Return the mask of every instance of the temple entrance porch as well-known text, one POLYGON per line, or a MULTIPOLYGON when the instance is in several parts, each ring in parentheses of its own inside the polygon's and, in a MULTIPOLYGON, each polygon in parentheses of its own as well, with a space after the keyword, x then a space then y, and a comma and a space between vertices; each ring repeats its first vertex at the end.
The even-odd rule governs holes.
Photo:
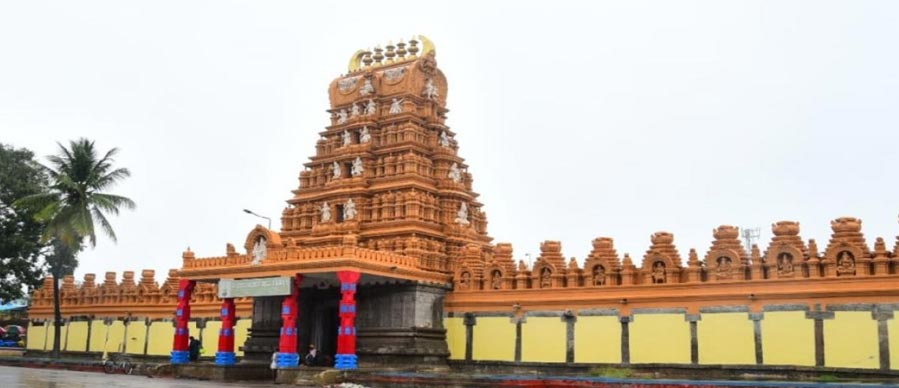
MULTIPOLYGON (((244 296, 218 288, 223 301, 221 329, 216 364, 224 366, 233 365, 238 361, 234 355, 235 346, 241 346, 244 354, 240 364, 269 364, 275 352, 279 368, 296 367, 309 350, 309 344, 314 345, 318 351, 317 364, 321 366, 354 369, 359 365, 398 365, 423 362, 445 364, 448 355, 443 324, 443 299, 447 287, 350 271, 297 274, 291 277, 244 279, 240 281, 282 279, 290 284, 289 290, 279 291, 289 295, 253 295, 252 323, 247 340, 244 344, 234 344, 233 329, 228 322, 233 322, 232 297, 244 296)), ((190 319, 189 310, 190 293, 196 281, 184 280, 177 316, 177 326, 190 319)), ((172 363, 185 363, 187 344, 184 331, 176 329, 172 363)))

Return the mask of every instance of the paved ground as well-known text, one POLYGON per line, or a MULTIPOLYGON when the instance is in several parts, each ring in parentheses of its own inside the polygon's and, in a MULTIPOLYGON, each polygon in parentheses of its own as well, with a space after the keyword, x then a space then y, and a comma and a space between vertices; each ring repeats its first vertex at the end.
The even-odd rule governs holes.
POLYGON ((110 375, 99 373, 58 370, 0 366, 0 387, 9 388, 136 388, 140 387, 157 388, 183 388, 242 387, 251 386, 255 388, 272 387, 277 387, 271 384, 259 384, 242 382, 229 384, 191 380, 161 379, 142 376, 110 375))

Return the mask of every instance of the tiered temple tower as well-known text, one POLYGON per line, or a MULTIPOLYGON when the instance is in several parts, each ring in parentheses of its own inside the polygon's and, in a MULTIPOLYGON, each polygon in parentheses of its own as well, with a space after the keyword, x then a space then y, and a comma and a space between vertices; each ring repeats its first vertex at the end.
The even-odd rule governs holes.
POLYGON ((437 68, 434 48, 425 37, 415 40, 357 53, 351 62, 349 73, 334 80, 329 87, 331 124, 320 134, 315 153, 299 176, 299 185, 282 214, 282 239, 293 247, 322 247, 340 244, 345 235, 355 236, 360 247, 414 257, 421 269, 449 274, 467 246, 472 245, 485 254, 489 247, 486 217, 472 187, 472 178, 463 159, 458 154, 459 146, 452 131, 445 125, 447 86, 445 75, 437 68), (424 52, 419 55, 419 42, 424 44, 424 52))

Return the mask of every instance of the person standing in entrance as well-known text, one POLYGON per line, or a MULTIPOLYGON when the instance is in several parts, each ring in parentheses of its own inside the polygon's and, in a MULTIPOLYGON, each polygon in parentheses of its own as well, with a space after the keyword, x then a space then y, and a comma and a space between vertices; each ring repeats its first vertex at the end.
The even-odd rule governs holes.
POLYGON ((276 382, 277 374, 277 356, 278 352, 274 352, 272 355, 271 361, 270 368, 272 372, 272 379, 273 383, 276 382))
POLYGON ((191 335, 189 338, 189 358, 191 362, 197 362, 199 357, 201 346, 201 342, 191 335))

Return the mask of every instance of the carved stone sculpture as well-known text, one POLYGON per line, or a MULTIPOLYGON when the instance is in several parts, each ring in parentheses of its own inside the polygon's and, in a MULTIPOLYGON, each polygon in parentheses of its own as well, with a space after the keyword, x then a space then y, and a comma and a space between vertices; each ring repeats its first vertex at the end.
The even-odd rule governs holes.
POLYGON ((337 124, 343 124, 347 122, 348 118, 348 114, 346 110, 347 109, 341 109, 337 114, 338 118, 337 120, 337 124))
POLYGON ((403 110, 402 103, 404 99, 401 99, 393 98, 392 101, 389 111, 390 114, 397 114, 402 113, 403 110))
POLYGON ((433 100, 437 99, 439 96, 439 91, 436 85, 434 84, 433 79, 429 78, 426 83, 423 95, 427 98, 433 100))
POLYGON ((374 100, 370 99, 366 105, 365 108, 365 114, 368 115, 375 115, 377 112, 377 104, 374 100))
POLYGON ((367 143, 371 141, 371 136, 368 127, 364 125, 360 132, 360 143, 367 143))
POLYGON ((360 157, 356 157, 356 158, 353 162, 351 172, 352 176, 356 177, 361 176, 364 170, 363 165, 363 163, 360 157))
POLYGON ((267 253, 266 246, 266 240, 264 236, 259 236, 256 241, 253 250, 252 255, 253 253, 253 259, 252 264, 257 265, 261 264, 262 260, 266 258, 267 253))
POLYGON ((370 78, 366 78, 364 81, 363 85, 360 89, 360 95, 362 96, 366 96, 374 93, 375 91, 370 78))
POLYGON ((439 136, 439 142, 438 140, 439 145, 445 148, 449 148, 450 146, 450 141, 445 131, 441 131, 441 132, 439 136))
POLYGON ((347 220, 351 220, 355 218, 357 214, 356 206, 353 200, 352 199, 348 199, 345 205, 344 210, 344 219, 347 220))
POLYGON ((348 130, 345 130, 342 135, 342 142, 343 146, 348 146, 352 144, 352 136, 348 130))
POLYGON ((331 213, 331 209, 328 203, 324 202, 321 207, 321 223, 325 223, 330 221, 332 217, 331 213))
POLYGON ((455 222, 462 225, 468 225, 471 223, 468 219, 468 206, 466 202, 462 202, 459 209, 457 213, 457 218, 456 216, 455 222))
POLYGON ((342 170, 340 164, 336 161, 335 160, 332 164, 332 175, 333 179, 340 179, 342 175, 342 170))
POLYGON ((451 167, 448 176, 452 181, 456 183, 460 183, 462 179, 462 175, 457 163, 454 162, 451 167))

